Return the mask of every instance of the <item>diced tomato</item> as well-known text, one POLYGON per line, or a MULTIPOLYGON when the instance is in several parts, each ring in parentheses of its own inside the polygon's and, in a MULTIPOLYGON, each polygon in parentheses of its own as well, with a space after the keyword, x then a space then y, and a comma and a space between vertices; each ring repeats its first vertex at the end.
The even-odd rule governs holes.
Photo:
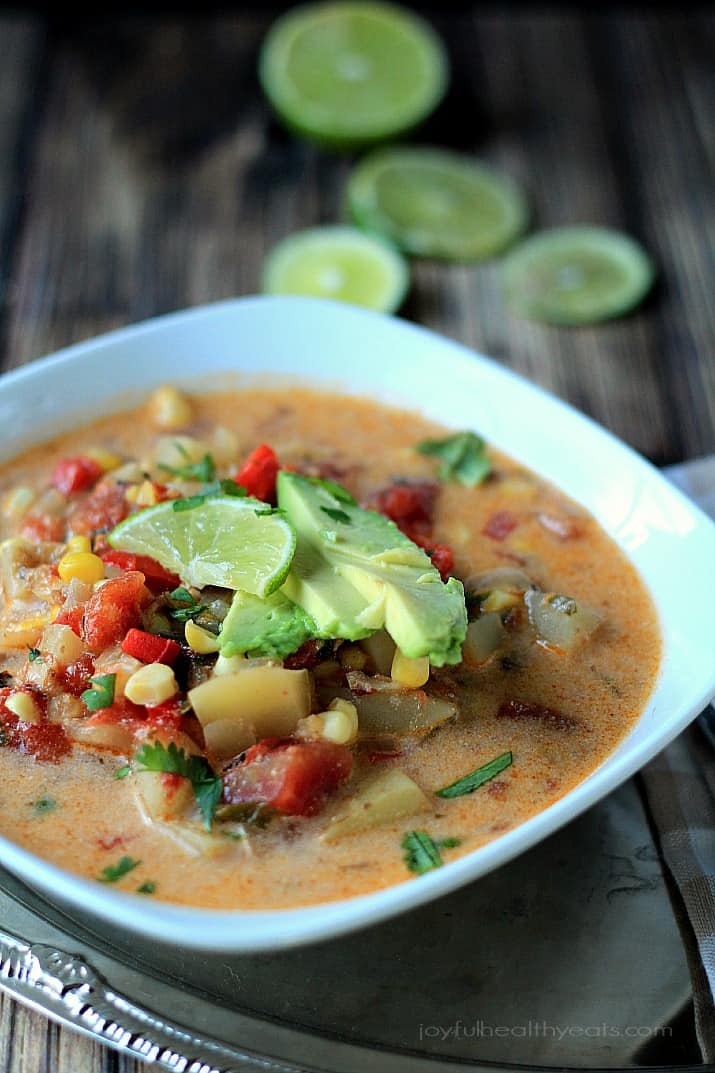
POLYGON ((182 701, 177 697, 173 697, 161 704, 146 707, 146 717, 149 724, 158 728, 180 731, 185 731, 186 716, 182 709, 182 701))
POLYGON ((99 847, 107 852, 125 844, 124 838, 120 836, 115 836, 112 838, 106 839, 101 837, 96 840, 99 847))
POLYGON ((148 600, 148 595, 144 582, 144 575, 138 571, 129 571, 116 578, 110 579, 97 589, 86 603, 82 629, 82 637, 93 652, 98 653, 108 646, 121 640, 130 628, 140 622, 141 608, 148 600))
POLYGON ((180 585, 180 578, 165 568, 156 560, 148 556, 134 554, 116 550, 111 550, 100 554, 105 563, 113 565, 122 570, 137 570, 144 574, 146 586, 155 592, 160 592, 170 589, 174 589, 180 585))
POLYGON ((90 653, 86 653, 73 663, 66 666, 60 675, 65 691, 76 697, 80 696, 89 686, 89 679, 94 675, 94 660, 90 653))
POLYGON ((68 518, 69 527, 74 533, 87 535, 102 531, 109 531, 129 514, 129 505, 126 499, 124 486, 116 482, 103 481, 82 501, 78 503, 68 518))
POLYGON ((502 510, 497 512, 489 518, 482 530, 483 534, 491 539, 498 541, 502 541, 518 526, 519 522, 518 518, 510 511, 506 510, 502 510))
POLYGON ((430 555, 432 563, 439 572, 444 582, 451 575, 454 569, 454 558, 452 550, 449 546, 443 543, 437 543, 430 550, 430 555))
POLYGON ((392 520, 412 539, 413 532, 423 536, 427 534, 432 524, 435 504, 440 485, 431 481, 414 481, 397 483, 378 492, 372 499, 369 505, 392 520))
POLYGON ((66 523, 62 518, 48 514, 30 514, 23 521, 20 532, 21 536, 32 542, 59 542, 63 540, 66 532, 66 523))
POLYGON ((323 651, 326 647, 326 642, 322 640, 313 638, 305 642, 294 652, 285 658, 284 662, 284 666, 289 669, 303 669, 315 667, 321 660, 323 651))
POLYGON ((240 469, 234 479, 238 485, 244 487, 249 495, 269 503, 274 503, 276 494, 276 480, 280 467, 277 456, 270 446, 264 444, 259 446, 254 450, 240 469))
POLYGON ((145 663, 160 663, 172 665, 180 654, 181 648, 176 641, 155 635, 136 628, 131 628, 121 642, 121 648, 127 654, 145 663))
POLYGON ((82 636, 82 623, 85 611, 85 603, 79 603, 73 607, 60 611, 54 621, 56 624, 67 625, 80 637, 82 636))
POLYGON ((42 720, 36 724, 24 723, 5 707, 5 701, 16 690, 5 688, 0 691, 0 728, 5 745, 30 755, 41 761, 56 762, 71 751, 69 739, 61 725, 47 721, 45 712, 46 704, 45 697, 37 691, 28 689, 23 691, 30 693, 42 710, 42 720))
POLYGON ((51 484, 65 495, 70 495, 87 490, 93 486, 102 474, 102 467, 92 458, 85 456, 61 459, 56 465, 51 476, 51 484))
POLYGON ((328 795, 337 789, 350 775, 352 768, 352 754, 348 747, 327 742, 297 742, 291 739, 281 741, 266 739, 247 751, 243 761, 229 768, 224 774, 224 799, 229 803, 263 803, 281 813, 288 815, 312 815, 319 811, 328 795))

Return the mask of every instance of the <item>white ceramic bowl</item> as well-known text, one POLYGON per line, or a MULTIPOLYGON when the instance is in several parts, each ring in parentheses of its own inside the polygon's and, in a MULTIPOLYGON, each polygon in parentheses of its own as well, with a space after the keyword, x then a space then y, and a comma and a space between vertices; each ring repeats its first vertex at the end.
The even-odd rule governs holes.
POLYGON ((275 385, 293 377, 412 408, 457 429, 473 427, 494 444, 550 480, 588 508, 628 554, 653 592, 664 639, 663 664, 653 696, 633 730, 586 780, 546 810, 488 844, 432 872, 378 892, 338 902, 293 910, 218 912, 172 906, 114 891, 50 865, 0 837, 0 862, 36 887, 159 940, 226 952, 277 949, 343 933, 412 908, 478 878, 555 831, 628 778, 687 726, 715 693, 715 667, 712 650, 712 610, 715 604, 715 526, 643 459, 581 414, 483 357, 412 324, 335 303, 295 298, 248 298, 164 317, 76 346, 0 378, 0 420, 5 431, 4 458, 96 415, 126 408, 155 384, 168 381, 188 383, 208 373, 268 376, 275 385))

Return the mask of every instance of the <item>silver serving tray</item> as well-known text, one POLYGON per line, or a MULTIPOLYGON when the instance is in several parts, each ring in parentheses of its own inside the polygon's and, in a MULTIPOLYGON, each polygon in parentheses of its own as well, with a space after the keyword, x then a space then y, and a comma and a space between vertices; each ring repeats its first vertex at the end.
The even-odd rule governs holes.
POLYGON ((248 956, 202 955, 175 945, 152 944, 70 907, 49 902, 0 870, 0 986, 21 1001, 120 1050, 181 1073, 311 1072, 337 1073, 442 1073, 495 1068, 627 1069, 658 1066, 701 1071, 689 1008, 690 983, 684 954, 636 784, 631 782, 533 850, 459 892, 384 924, 351 936, 294 951, 248 956))

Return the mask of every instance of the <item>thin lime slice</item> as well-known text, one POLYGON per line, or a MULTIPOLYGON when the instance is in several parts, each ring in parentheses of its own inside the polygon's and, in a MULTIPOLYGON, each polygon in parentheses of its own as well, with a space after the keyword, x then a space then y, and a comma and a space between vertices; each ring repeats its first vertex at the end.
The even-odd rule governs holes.
POLYGON ((405 147, 375 151, 361 161, 351 174, 347 189, 348 206, 353 219, 360 227, 388 238, 405 251, 413 255, 464 261, 484 260, 504 250, 526 228, 529 213, 524 197, 512 182, 463 155, 442 150, 405 147))
POLYGON ((267 257, 263 275, 263 291, 272 294, 305 295, 335 299, 382 312, 394 312, 402 303, 409 284, 409 270, 403 258, 395 249, 380 239, 367 235, 355 228, 340 226, 329 226, 298 232, 279 243, 267 257))
POLYGON ((287 577, 295 548, 296 538, 293 528, 282 515, 269 513, 266 504, 252 498, 212 497, 189 509, 175 509, 175 501, 170 500, 130 515, 109 534, 109 543, 116 549, 152 557, 187 583, 199 587, 213 585, 264 596, 276 590, 287 577))
POLYGON ((448 64, 445 50, 439 38, 424 21, 411 12, 389 3, 323 3, 301 7, 282 16, 273 26, 263 44, 258 73, 265 92, 274 109, 290 127, 316 141, 339 148, 353 147, 392 137, 413 127, 433 111, 445 92, 448 79, 448 64))
POLYGON ((629 311, 642 300, 652 286, 655 275, 653 262, 639 244, 620 232, 600 227, 571 227, 554 229, 535 234, 510 254, 504 265, 504 282, 507 299, 516 311, 527 317, 557 324, 578 326, 593 323, 616 317, 629 311))

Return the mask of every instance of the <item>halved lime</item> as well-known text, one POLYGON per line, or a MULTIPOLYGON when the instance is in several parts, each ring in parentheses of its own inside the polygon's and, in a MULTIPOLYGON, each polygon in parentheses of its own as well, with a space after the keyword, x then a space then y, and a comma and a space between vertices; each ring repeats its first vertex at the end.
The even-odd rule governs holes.
POLYGON ((277 113, 290 127, 316 141, 340 148, 354 147, 397 135, 415 126, 435 108, 445 92, 448 79, 448 62, 443 44, 431 28, 415 14, 393 4, 362 2, 339 2, 303 6, 284 15, 273 25, 262 47, 258 72, 264 91, 277 113))
POLYGON ((388 238, 405 251, 413 255, 465 261, 486 259, 502 251, 526 228, 529 214, 525 198, 511 181, 463 155, 439 149, 405 147, 374 151, 360 162, 351 174, 347 189, 348 206, 353 219, 360 227, 388 238))
POLYGON ((263 596, 271 593, 283 583, 289 570, 295 548, 296 538, 293 528, 282 515, 269 513, 266 504, 251 498, 217 496, 206 499, 190 509, 175 509, 175 501, 170 500, 132 514, 109 534, 109 543, 116 549, 152 557, 187 583, 199 587, 213 585, 263 596))
POLYGON ((402 303, 409 284, 409 270, 402 256, 391 246, 379 238, 367 235, 355 228, 343 226, 327 226, 298 232, 279 243, 270 253, 265 263, 263 275, 263 291, 272 294, 305 295, 335 299, 382 312, 394 312, 402 303))
POLYGON ((579 226, 553 229, 533 235, 509 255, 504 265, 503 276, 507 299, 517 312, 531 318, 562 325, 584 325, 616 317, 631 310, 649 291, 656 275, 653 263, 641 246, 625 234, 607 228, 579 226))

